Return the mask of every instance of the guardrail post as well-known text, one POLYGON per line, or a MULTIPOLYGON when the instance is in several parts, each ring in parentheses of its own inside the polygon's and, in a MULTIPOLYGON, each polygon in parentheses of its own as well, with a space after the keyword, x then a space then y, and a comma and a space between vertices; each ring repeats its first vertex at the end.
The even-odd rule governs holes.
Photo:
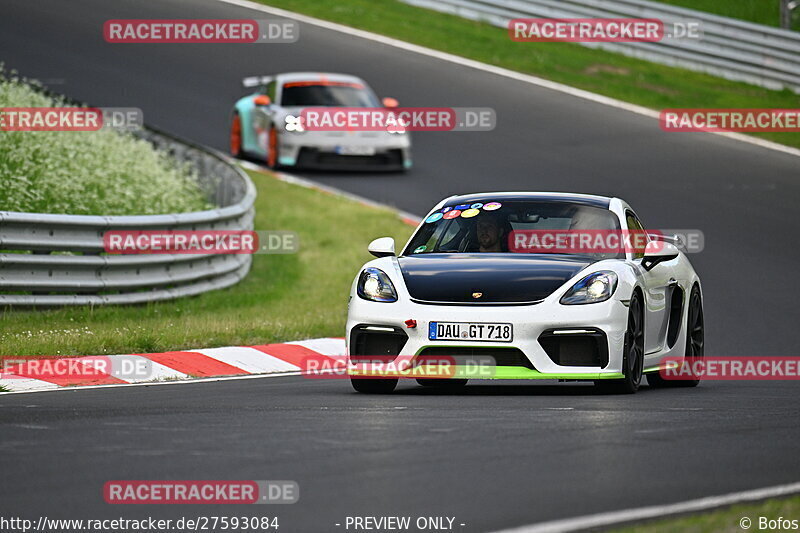
POLYGON ((792 30, 792 14, 793 10, 797 8, 800 3, 795 0, 780 0, 780 26, 785 29, 792 30))

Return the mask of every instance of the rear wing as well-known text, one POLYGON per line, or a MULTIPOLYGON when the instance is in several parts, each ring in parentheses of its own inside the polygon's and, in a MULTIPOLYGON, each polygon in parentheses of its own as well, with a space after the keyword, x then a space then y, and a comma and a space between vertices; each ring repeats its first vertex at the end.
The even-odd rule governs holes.
POLYGON ((242 79, 242 86, 245 88, 251 88, 256 87, 263 86, 274 80, 274 76, 250 76, 242 79))

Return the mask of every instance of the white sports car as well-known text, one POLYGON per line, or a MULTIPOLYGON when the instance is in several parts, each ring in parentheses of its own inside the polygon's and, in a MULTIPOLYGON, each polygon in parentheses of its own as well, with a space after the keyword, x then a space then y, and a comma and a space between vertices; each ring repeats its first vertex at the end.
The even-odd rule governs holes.
MULTIPOLYGON (((632 393, 638 389, 644 374, 651 386, 695 386, 700 380, 667 380, 659 374, 669 357, 702 356, 704 332, 701 282, 688 259, 673 240, 645 231, 631 207, 620 198, 558 193, 505 192, 454 196, 440 202, 427 216, 398 255, 392 238, 375 239, 368 248, 377 258, 364 265, 352 284, 345 337, 351 366, 377 356, 390 361, 404 356, 414 365, 439 364, 446 356, 458 371, 491 363, 491 373, 478 373, 478 379, 550 379, 589 381, 612 392, 632 393), (531 237, 572 233, 607 236, 624 234, 644 236, 641 248, 616 248, 544 253, 537 247, 534 254, 519 245, 531 237)), ((368 378, 356 371, 350 372, 352 386, 359 392, 390 393, 400 377, 425 377, 420 374, 373 374, 368 378)), ((434 379, 416 379, 421 385, 458 386, 477 374, 457 371, 434 379)))
POLYGON ((231 154, 237 157, 250 157, 266 162, 270 168, 282 167, 345 170, 379 170, 404 171, 412 166, 410 136, 404 131, 310 131, 286 121, 300 117, 304 109, 324 107, 375 108, 395 108, 398 104, 395 99, 386 97, 381 101, 362 79, 349 75, 325 73, 299 72, 246 78, 242 82, 245 87, 255 89, 254 93, 240 98, 235 104, 231 115, 230 146, 231 154))

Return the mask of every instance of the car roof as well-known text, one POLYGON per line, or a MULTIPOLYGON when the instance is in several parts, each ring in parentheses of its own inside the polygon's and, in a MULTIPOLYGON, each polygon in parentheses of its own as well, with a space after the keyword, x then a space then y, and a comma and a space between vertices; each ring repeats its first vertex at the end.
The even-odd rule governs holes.
POLYGON ((488 192, 484 193, 475 193, 450 197, 444 201, 444 205, 471 203, 479 201, 521 201, 525 200, 532 201, 561 201, 608 209, 613 198, 604 196, 573 193, 551 192, 488 192))
POLYGON ((290 73, 283 73, 276 76, 277 80, 282 83, 292 82, 323 81, 354 83, 364 84, 363 80, 355 76, 345 74, 318 72, 292 72, 290 73))

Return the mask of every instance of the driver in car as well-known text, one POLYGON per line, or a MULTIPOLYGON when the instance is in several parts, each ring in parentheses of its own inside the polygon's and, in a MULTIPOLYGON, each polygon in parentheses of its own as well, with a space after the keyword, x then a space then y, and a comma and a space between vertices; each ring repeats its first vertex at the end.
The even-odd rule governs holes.
POLYGON ((476 233, 479 246, 479 252, 488 253, 494 252, 499 253, 505 251, 503 246, 505 238, 503 229, 500 220, 495 216, 486 216, 478 219, 476 225, 476 233))

